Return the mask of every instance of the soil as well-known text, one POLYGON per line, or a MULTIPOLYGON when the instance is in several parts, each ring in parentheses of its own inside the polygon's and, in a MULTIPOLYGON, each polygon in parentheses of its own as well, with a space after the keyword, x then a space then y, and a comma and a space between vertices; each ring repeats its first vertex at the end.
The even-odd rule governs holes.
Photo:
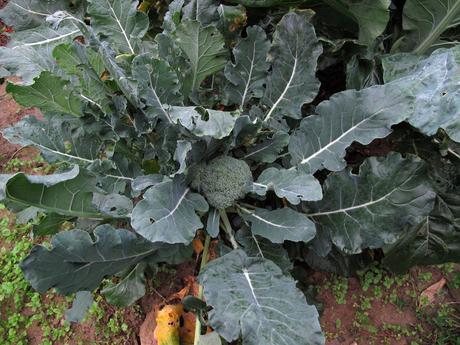
MULTIPOLYGON (((34 109, 24 109, 19 106, 6 91, 7 82, 4 82, 0 87, 0 131, 4 128, 15 124, 27 115, 31 115, 41 117, 38 111, 34 109)), ((37 154, 36 150, 31 148, 27 148, 19 150, 20 146, 10 144, 0 133, 0 168, 10 160, 15 157, 26 160, 35 158, 37 154)))

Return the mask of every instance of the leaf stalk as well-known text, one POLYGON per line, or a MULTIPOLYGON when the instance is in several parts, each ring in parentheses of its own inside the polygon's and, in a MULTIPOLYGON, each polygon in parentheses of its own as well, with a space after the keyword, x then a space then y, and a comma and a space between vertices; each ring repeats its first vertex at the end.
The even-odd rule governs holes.
MULTIPOLYGON (((208 234, 206 236, 200 267, 200 272, 201 272, 207 263, 208 259, 209 248, 210 244, 211 238, 208 234)), ((199 318, 197 314, 196 317, 195 334, 194 341, 194 345, 198 345, 201 334, 201 323, 199 318)), ((199 287, 198 296, 196 296, 200 299, 203 299, 203 287, 201 284, 199 287)))

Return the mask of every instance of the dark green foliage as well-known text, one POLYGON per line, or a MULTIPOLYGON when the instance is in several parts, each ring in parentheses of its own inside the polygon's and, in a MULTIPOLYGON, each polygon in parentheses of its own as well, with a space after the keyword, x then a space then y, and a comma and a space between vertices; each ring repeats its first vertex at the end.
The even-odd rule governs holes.
POLYGON ((393 270, 403 271, 414 265, 459 261, 458 196, 460 149, 460 47, 457 43, 460 4, 450 1, 407 1, 405 8, 389 11, 390 0, 302 0, 302 10, 285 7, 296 2, 265 0, 235 0, 240 5, 224 5, 215 0, 174 0, 170 5, 160 29, 134 0, 85 0, 69 6, 69 1, 11 0, 0 13, 16 29, 8 45, 0 48, 0 76, 17 75, 22 82, 9 82, 7 89, 21 105, 39 107, 44 119, 29 118, 2 132, 11 143, 39 148, 45 161, 59 164, 61 170, 49 176, 0 175, 0 197, 12 209, 40 213, 42 221, 34 227, 37 235, 53 234, 50 246, 35 246, 22 265, 26 277, 39 292, 54 288, 63 294, 96 289, 106 275, 119 277, 101 291, 114 305, 131 305, 144 294, 147 272, 162 262, 176 264, 192 258, 191 243, 200 229, 219 240, 225 256, 210 263, 200 276, 209 306, 208 318, 213 328, 230 342, 241 337, 244 345, 323 345, 316 307, 309 305, 289 274, 296 258, 318 268, 349 274, 367 264, 372 253, 393 270), (60 232, 63 222, 75 223, 78 230, 60 232), (244 6, 257 7, 281 6, 275 9, 247 10, 244 6))

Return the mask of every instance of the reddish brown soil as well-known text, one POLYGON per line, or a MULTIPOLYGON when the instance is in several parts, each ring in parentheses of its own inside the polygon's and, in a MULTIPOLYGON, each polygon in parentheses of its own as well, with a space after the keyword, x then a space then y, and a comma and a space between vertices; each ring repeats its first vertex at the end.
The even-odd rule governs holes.
MULTIPOLYGON (((348 278, 348 289, 345 300, 345 304, 339 304, 330 287, 321 289, 329 282, 333 281, 333 277, 330 273, 314 272, 308 282, 319 287, 319 292, 316 298, 324 307, 320 320, 322 328, 327 337, 326 345, 353 345, 357 344, 392 345, 410 345, 412 341, 426 345, 431 344, 434 337, 432 327, 427 322, 427 318, 420 318, 420 307, 417 302, 421 292, 444 277, 449 281, 453 276, 444 276, 442 271, 436 267, 414 268, 407 276, 402 286, 393 285, 390 289, 386 289, 383 283, 377 284, 382 290, 381 298, 376 298, 372 286, 368 291, 364 291, 361 282, 356 278, 348 278), (402 329, 415 330, 416 338, 405 334, 401 331, 392 331, 385 327, 390 325, 402 329), (371 298, 371 309, 362 309, 364 298, 371 298), (397 305, 389 301, 389 296, 392 292, 397 294, 398 301, 397 305), (358 313, 367 313, 368 321, 364 323, 359 321, 358 313), (426 281, 420 279, 419 275, 428 272, 432 274, 431 278, 426 281), (410 297, 411 293, 415 293, 415 297, 410 297)), ((457 304, 460 296, 460 289, 456 289, 446 286, 436 296, 434 301, 422 311, 428 315, 435 315, 440 304, 457 304)))
MULTIPOLYGON (((0 86, 0 131, 4 128, 13 125, 27 115, 31 115, 40 116, 37 110, 31 109, 23 109, 12 99, 10 95, 6 93, 6 89, 7 81, 0 86)), ((2 166, 14 156, 23 159, 32 159, 36 156, 37 152, 35 149, 28 148, 17 151, 21 148, 19 146, 10 144, 0 133, 0 171, 2 166)))

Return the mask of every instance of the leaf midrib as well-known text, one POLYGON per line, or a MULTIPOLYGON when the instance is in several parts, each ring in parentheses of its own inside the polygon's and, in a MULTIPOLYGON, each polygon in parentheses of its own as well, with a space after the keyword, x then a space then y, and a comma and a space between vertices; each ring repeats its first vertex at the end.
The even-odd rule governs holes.
POLYGON ((419 55, 423 55, 432 45, 448 27, 451 21, 458 13, 460 9, 460 0, 456 0, 458 1, 449 9, 444 17, 430 34, 415 48, 413 52, 419 55))

